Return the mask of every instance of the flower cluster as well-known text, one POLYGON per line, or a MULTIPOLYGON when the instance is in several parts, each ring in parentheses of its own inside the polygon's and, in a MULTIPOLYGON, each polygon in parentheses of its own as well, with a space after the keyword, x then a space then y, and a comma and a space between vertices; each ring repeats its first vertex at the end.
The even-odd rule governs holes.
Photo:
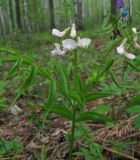
POLYGON ((140 46, 137 41, 138 37, 137 39, 138 33, 136 28, 132 28, 133 34, 134 34, 133 45, 135 49, 140 49, 140 46))
POLYGON ((55 49, 52 51, 51 52, 52 55, 59 55, 64 56, 65 54, 66 53, 73 50, 77 49, 77 47, 84 48, 88 48, 89 44, 91 43, 91 39, 87 38, 82 38, 82 39, 79 37, 77 37, 76 28, 76 26, 73 22, 72 27, 69 27, 67 28, 63 31, 62 32, 56 29, 53 29, 52 31, 52 35, 55 36, 60 37, 64 37, 70 30, 70 37, 72 38, 68 39, 62 40, 62 45, 61 45, 57 43, 55 43, 55 49))

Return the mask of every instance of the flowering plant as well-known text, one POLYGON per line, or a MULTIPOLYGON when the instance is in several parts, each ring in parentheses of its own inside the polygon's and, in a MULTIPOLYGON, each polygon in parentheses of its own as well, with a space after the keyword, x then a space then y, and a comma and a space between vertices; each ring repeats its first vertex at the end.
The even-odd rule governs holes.
MULTIPOLYGON (((59 62, 56 66, 58 75, 57 79, 53 78, 51 84, 50 89, 51 87, 50 93, 48 99, 48 103, 46 107, 49 112, 52 112, 60 115, 65 118, 66 118, 71 121, 71 132, 69 138, 70 145, 69 146, 69 159, 71 160, 72 158, 72 154, 74 142, 76 140, 75 137, 76 123, 91 120, 102 121, 104 122, 109 121, 113 122, 111 119, 102 114, 97 113, 92 111, 90 112, 86 111, 86 105, 88 102, 96 100, 105 97, 110 96, 110 93, 102 93, 100 92, 96 93, 90 90, 93 88, 93 84, 90 83, 91 84, 86 84, 81 77, 79 72, 78 69, 78 56, 77 54, 78 48, 87 49, 91 42, 91 39, 87 38, 81 38, 77 36, 76 27, 75 23, 74 25, 73 23, 71 28, 69 27, 63 31, 62 32, 56 29, 52 29, 52 35, 55 36, 63 38, 70 30, 70 38, 62 40, 62 44, 55 43, 55 49, 51 51, 51 55, 54 56, 65 56, 70 51, 73 58, 72 59, 72 69, 73 79, 72 81, 68 73, 67 68, 64 68, 59 62), (56 95, 57 90, 62 94, 64 98, 62 102, 58 102, 57 97, 57 93, 56 95)), ((109 70, 113 63, 111 60, 105 68, 105 71, 101 74, 98 75, 93 81, 94 84, 95 80, 97 82, 104 73, 109 70)))

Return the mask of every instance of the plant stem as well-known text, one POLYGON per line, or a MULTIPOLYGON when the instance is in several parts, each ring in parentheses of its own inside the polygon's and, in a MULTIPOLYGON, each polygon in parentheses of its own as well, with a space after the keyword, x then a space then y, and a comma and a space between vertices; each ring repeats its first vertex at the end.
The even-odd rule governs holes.
MULTIPOLYGON (((69 151, 69 158, 67 159, 72 160, 72 156, 74 143, 75 128, 76 122, 76 112, 75 103, 72 108, 74 108, 72 110, 73 114, 72 121, 71 134, 70 138, 69 151)), ((77 86, 77 75, 78 71, 77 64, 77 50, 75 50, 73 60, 74 74, 74 87, 76 90, 77 86)))
POLYGON ((74 143, 74 139, 75 129, 76 120, 75 122, 76 118, 76 109, 74 109, 73 112, 73 117, 72 121, 71 134, 70 140, 69 151, 69 159, 67 160, 72 160, 72 156, 74 143))
POLYGON ((122 75, 122 88, 121 86, 122 89, 121 90, 123 96, 124 88, 124 80, 125 76, 126 64, 125 58, 124 56, 123 62, 122 75))
POLYGON ((74 84, 76 89, 77 81, 77 72, 78 74, 77 62, 78 58, 77 57, 77 50, 75 50, 74 55, 73 63, 74 67, 74 84))

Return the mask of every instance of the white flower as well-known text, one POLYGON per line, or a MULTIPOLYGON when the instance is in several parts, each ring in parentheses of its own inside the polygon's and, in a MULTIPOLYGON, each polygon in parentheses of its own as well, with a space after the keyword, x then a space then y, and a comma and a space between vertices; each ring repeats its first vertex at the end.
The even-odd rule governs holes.
POLYGON ((121 44, 119 44, 121 45, 117 47, 117 53, 121 55, 123 55, 125 52, 125 48, 127 40, 127 38, 125 38, 121 44))
POLYGON ((52 31, 52 35, 59 37, 64 37, 66 33, 70 30, 70 27, 67 28, 63 31, 62 32, 56 29, 53 29, 52 31))
POLYGON ((133 41, 136 42, 137 42, 137 39, 138 33, 136 28, 132 28, 133 34, 134 32, 134 37, 133 41))
POLYGON ((79 36, 78 39, 77 46, 83 48, 88 48, 89 44, 91 43, 91 39, 87 38, 82 38, 81 40, 79 36))
MULTIPOLYGON (((60 44, 56 43, 55 44, 55 49, 51 51, 51 55, 55 56, 56 55, 61 55, 61 56, 65 55, 66 52, 74 50, 78 47, 84 48, 88 48, 89 44, 91 43, 91 39, 85 38, 80 39, 80 36, 76 42, 76 27, 75 23, 73 23, 71 29, 71 31, 70 36, 73 38, 69 39, 66 39, 62 41, 62 45, 63 49, 62 50, 60 44)), ((65 36, 65 35, 70 29, 70 27, 68 28, 63 31, 62 32, 56 29, 54 29, 52 30, 52 34, 55 36, 61 37, 65 36)))
POLYGON ((130 53, 126 52, 124 55, 126 58, 127 56, 127 58, 132 60, 136 58, 136 56, 130 53))
POLYGON ((76 37, 76 26, 74 22, 72 25, 72 27, 70 35, 73 39, 74 38, 76 37))
POLYGON ((77 48, 76 42, 74 40, 70 39, 67 39, 62 41, 62 45, 64 49, 64 51, 69 51, 73 50, 77 48))
POLYGON ((56 43, 55 44, 55 48, 56 46, 55 50, 51 51, 51 55, 54 56, 59 55, 64 56, 66 52, 66 51, 60 49, 60 44, 56 43))
POLYGON ((127 38, 125 38, 121 44, 121 45, 117 47, 117 53, 121 55, 123 55, 129 59, 133 60, 134 58, 135 60, 136 56, 132 54, 127 52, 125 48, 126 46, 127 38))
POLYGON ((138 39, 136 34, 133 39, 133 42, 137 42, 137 38, 138 39))
POLYGON ((137 29, 136 28, 132 28, 132 30, 136 35, 137 33, 137 29))
POLYGON ((134 45, 133 43, 135 49, 139 49, 140 51, 140 45, 136 42, 138 41, 134 41, 134 45))
POLYGON ((133 43, 134 41, 133 45, 135 49, 139 49, 140 51, 140 46, 137 42, 138 36, 137 38, 138 34, 138 33, 136 28, 132 28, 133 33, 134 31, 134 34, 133 43))

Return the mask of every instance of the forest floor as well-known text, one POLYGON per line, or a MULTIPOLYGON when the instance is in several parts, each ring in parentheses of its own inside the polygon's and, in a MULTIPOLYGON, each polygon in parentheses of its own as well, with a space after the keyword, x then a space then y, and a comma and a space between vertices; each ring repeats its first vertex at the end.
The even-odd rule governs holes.
MULTIPOLYGON (((43 104, 45 98, 47 99, 48 91, 46 86, 44 82, 41 84, 37 85, 36 90, 25 93, 17 103, 16 105, 22 109, 22 113, 18 115, 14 115, 9 112, 5 111, 4 109, 0 110, 0 147, 5 147, 7 152, 3 158, 0 158, 0 160, 10 160, 14 159, 25 160, 65 160, 68 155, 68 143, 66 140, 67 135, 70 133, 70 128, 71 124, 66 120, 60 117, 53 114, 52 113, 46 121, 43 109, 40 108, 38 104, 43 104), (11 141, 16 139, 14 147, 15 151, 13 153, 11 148, 8 152, 8 146, 7 148, 8 141, 11 141), (23 147, 19 145, 22 144, 24 149, 18 152, 18 148, 23 147), (46 96, 42 98, 41 99, 41 94, 46 96), (41 85, 42 90, 39 89, 41 85)), ((140 130, 134 128, 134 121, 136 117, 135 115, 130 118, 125 112, 121 111, 116 116, 112 112, 108 113, 115 119, 120 122, 119 124, 111 127, 106 127, 105 123, 89 122, 85 123, 89 128, 94 139, 95 143, 101 144, 105 144, 102 151, 105 160, 136 160, 140 159, 140 130), (118 149, 111 147, 114 143, 118 144, 118 149), (122 147, 120 142, 125 142, 128 144, 122 147)), ((26 54, 30 53, 31 56, 36 59, 37 63, 43 66, 48 65, 50 57, 48 55, 53 47, 52 45, 53 39, 51 38, 51 34, 44 35, 39 36, 27 35, 11 38, 13 37, 6 37, 0 41, 1 45, 5 45, 15 49, 23 51, 26 54), (49 48, 47 47, 49 44, 49 48)), ((118 103, 118 97, 109 97, 92 102, 87 104, 87 109, 90 110, 95 107, 97 108, 102 105, 107 105, 111 103, 118 103)), ((6 91, 5 95, 9 103, 11 102, 15 95, 14 89, 11 89, 10 86, 17 82, 13 82, 10 85, 6 87, 6 91)), ((98 53, 105 43, 103 40, 94 40, 94 46, 98 53)), ((75 145, 75 152, 83 147, 88 148, 88 146, 82 141, 79 139, 75 145)), ((84 160, 84 157, 78 158, 75 156, 72 160, 84 160)), ((128 93, 128 99, 134 93, 128 93)), ((86 78, 86 74, 83 73, 83 78, 86 78)), ((102 160, 97 155, 96 159, 102 160)), ((0 154, 2 154, 2 149, 0 149, 0 154)), ((0 73, 2 76, 2 69, 0 73)), ((127 100, 124 102, 127 103, 127 100)))

